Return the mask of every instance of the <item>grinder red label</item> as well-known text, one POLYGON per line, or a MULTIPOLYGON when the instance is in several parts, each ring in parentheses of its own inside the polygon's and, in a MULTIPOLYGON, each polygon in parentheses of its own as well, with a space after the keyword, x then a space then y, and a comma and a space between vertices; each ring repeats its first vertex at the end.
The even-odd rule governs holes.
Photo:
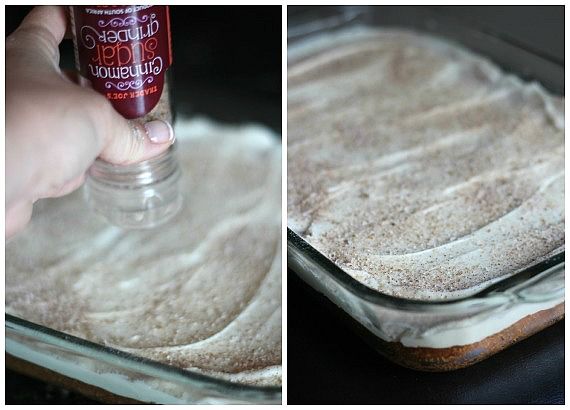
POLYGON ((118 112, 128 119, 139 118, 149 113, 159 101, 164 85, 166 71, 172 62, 168 6, 71 6, 72 29, 75 39, 76 62, 81 75, 89 81, 94 89, 107 97, 118 112))

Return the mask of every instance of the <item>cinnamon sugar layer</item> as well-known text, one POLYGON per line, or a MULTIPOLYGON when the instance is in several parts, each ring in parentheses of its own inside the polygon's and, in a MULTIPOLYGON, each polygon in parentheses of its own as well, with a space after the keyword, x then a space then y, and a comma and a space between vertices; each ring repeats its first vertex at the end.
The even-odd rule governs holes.
POLYGON ((281 150, 277 138, 265 129, 257 126, 225 127, 202 120, 195 120, 177 125, 178 155, 183 174, 182 189, 186 194, 184 210, 172 222, 153 230, 124 231, 109 225, 88 210, 80 191, 59 199, 42 200, 37 203, 30 226, 6 246, 6 312, 51 328, 165 363, 238 382, 261 385, 281 385, 281 150))
POLYGON ((323 35, 289 47, 288 90, 288 223, 291 228, 357 280, 378 291, 396 296, 422 300, 446 299, 470 295, 484 287, 541 260, 564 246, 564 98, 552 96, 536 83, 526 83, 504 72, 487 60, 451 43, 403 30, 348 29, 333 35, 323 35))

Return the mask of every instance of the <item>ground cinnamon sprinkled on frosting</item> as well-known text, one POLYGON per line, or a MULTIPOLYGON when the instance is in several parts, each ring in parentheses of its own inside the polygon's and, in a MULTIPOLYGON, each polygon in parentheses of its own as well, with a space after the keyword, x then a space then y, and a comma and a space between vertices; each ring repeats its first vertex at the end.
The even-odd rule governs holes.
POLYGON ((236 382, 258 385, 281 385, 281 150, 278 138, 265 128, 258 126, 223 126, 204 120, 196 119, 177 124, 178 154, 183 175, 181 185, 186 196, 184 209, 170 222, 157 229, 126 231, 110 225, 87 209, 80 191, 62 198, 39 201, 34 208, 35 213, 29 226, 6 246, 6 312, 54 329, 164 363, 236 382))
POLYGON ((527 83, 505 73, 489 61, 455 45, 425 35, 402 30, 349 29, 332 35, 324 35, 289 46, 288 89, 288 225, 353 277, 372 288, 396 296, 418 299, 445 299, 471 294, 496 280, 544 259, 564 246, 564 98, 552 96, 536 83, 527 83))

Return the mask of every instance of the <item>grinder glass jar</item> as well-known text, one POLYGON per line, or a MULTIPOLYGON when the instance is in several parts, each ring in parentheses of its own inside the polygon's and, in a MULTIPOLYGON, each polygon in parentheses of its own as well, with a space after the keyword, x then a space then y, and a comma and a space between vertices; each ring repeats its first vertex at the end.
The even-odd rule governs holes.
MULTIPOLYGON (((76 62, 83 85, 91 87, 107 97, 119 113, 129 120, 145 122, 157 119, 171 122, 172 118, 167 77, 167 71, 172 61, 168 6, 70 6, 70 13, 76 62)), ((179 189, 180 170, 175 155, 175 144, 166 151, 153 159, 130 165, 116 165, 97 159, 89 171, 86 184, 86 198, 89 205, 113 224, 127 228, 150 228, 165 222, 176 214, 182 206, 182 196, 179 189)))

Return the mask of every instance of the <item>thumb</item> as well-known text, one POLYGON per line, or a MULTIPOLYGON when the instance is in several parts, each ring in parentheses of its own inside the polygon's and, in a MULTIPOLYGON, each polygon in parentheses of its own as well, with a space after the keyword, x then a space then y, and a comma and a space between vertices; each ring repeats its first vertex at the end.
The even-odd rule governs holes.
POLYGON ((167 150, 170 145, 174 142, 175 138, 173 128, 168 122, 160 120, 155 120, 144 123, 139 120, 127 120, 115 111, 111 109, 110 118, 105 126, 104 145, 99 157, 108 162, 121 165, 135 163, 149 159, 167 150))

